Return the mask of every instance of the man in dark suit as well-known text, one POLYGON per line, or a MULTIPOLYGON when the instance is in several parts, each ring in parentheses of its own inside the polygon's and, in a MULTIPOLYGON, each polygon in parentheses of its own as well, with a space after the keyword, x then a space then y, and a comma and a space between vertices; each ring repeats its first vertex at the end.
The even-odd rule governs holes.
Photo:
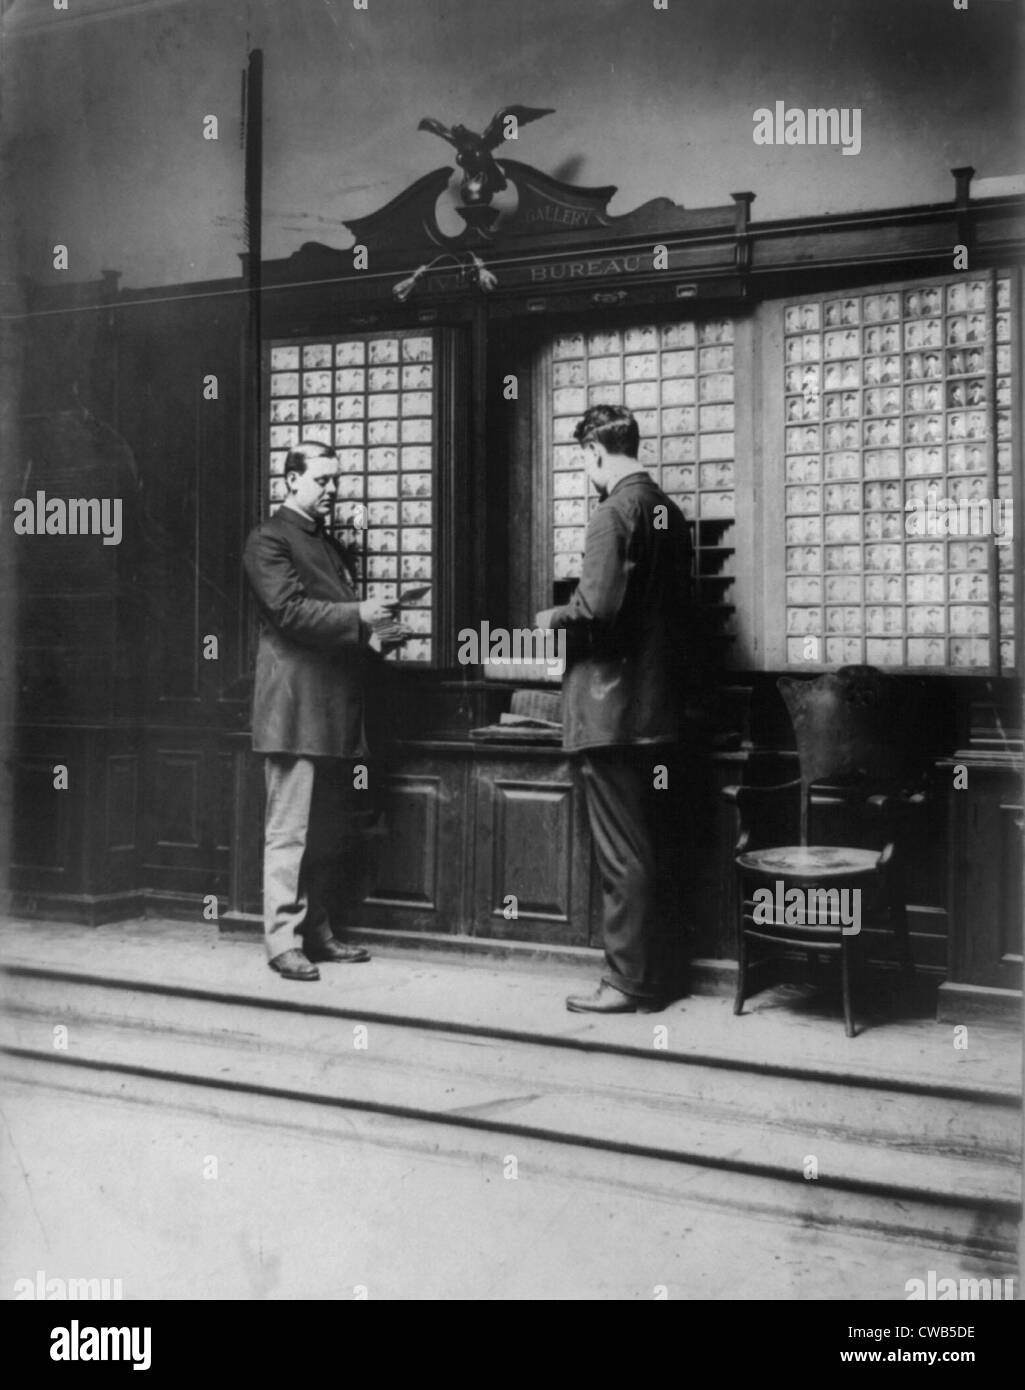
POLYGON ((253 749, 265 755, 266 805, 263 879, 265 938, 270 967, 288 980, 318 980, 316 961, 355 962, 370 960, 367 952, 334 939, 324 898, 361 774, 353 769, 367 753, 363 724, 363 681, 367 648, 380 650, 382 644, 371 626, 391 618, 396 604, 359 598, 343 548, 322 529, 335 499, 337 464, 333 449, 317 442, 298 444, 287 456, 285 467, 286 498, 274 516, 254 529, 245 544, 244 569, 262 615, 253 703, 253 749))
POLYGON ((603 405, 590 408, 574 430, 601 501, 588 524, 580 582, 569 604, 537 614, 537 625, 567 630, 567 668, 563 683, 563 738, 565 749, 578 753, 603 894, 606 971, 596 995, 567 998, 569 1010, 608 1013, 652 1011, 663 1006, 670 986, 660 930, 660 890, 672 879, 681 850, 674 834, 682 773, 674 753, 681 737, 692 611, 692 545, 687 521, 638 461, 639 431, 632 413, 624 407, 603 405))

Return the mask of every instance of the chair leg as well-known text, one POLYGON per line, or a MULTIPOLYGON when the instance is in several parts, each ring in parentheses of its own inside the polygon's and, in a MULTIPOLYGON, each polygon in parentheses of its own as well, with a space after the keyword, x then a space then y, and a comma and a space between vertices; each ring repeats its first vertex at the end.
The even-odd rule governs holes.
POLYGON ((738 936, 738 956, 737 979, 733 1010, 734 1015, 740 1015, 743 1011, 743 1007, 746 996, 746 975, 748 951, 748 945, 744 925, 742 900, 740 909, 741 915, 738 936))
POLYGON ((841 973, 843 1004, 846 1036, 850 1038, 856 1037, 856 1029, 854 1019, 851 988, 852 965, 848 939, 844 938, 841 945, 841 973))

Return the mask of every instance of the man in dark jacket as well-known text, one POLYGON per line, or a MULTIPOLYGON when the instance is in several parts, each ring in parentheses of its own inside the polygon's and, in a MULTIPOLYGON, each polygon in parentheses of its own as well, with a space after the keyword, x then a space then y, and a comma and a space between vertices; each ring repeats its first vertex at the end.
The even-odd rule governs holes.
POLYGON ((603 894, 606 971, 596 995, 567 998, 569 1010, 608 1013, 650 1011, 663 1006, 668 987, 659 937, 659 886, 681 851, 672 834, 680 773, 672 754, 681 736, 692 599, 692 548, 689 527, 682 514, 638 462, 639 430, 632 413, 624 407, 601 405, 588 410, 574 431, 601 501, 588 524, 580 582, 569 604, 537 615, 538 626, 567 629, 567 669, 563 682, 564 747, 581 755, 581 771, 603 894))
POLYGON ((262 614, 253 703, 253 749, 265 755, 266 804, 263 882, 266 944, 270 967, 287 979, 316 980, 320 976, 314 961, 352 962, 369 960, 369 953, 334 939, 324 899, 349 801, 361 775, 353 766, 367 754, 363 726, 363 680, 366 649, 381 647, 371 625, 391 618, 395 604, 359 598, 343 548, 322 529, 335 498, 337 465, 333 449, 320 443, 300 443, 287 455, 285 478, 288 495, 274 516, 253 530, 245 544, 244 569, 262 614))

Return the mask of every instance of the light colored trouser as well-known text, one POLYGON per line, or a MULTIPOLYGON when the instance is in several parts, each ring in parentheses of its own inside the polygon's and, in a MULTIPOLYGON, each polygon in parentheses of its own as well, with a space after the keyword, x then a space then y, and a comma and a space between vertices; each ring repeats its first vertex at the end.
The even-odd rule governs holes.
POLYGON ((307 852, 314 847, 312 829, 319 831, 318 840, 329 827, 310 827, 317 767, 313 759, 288 755, 266 755, 265 760, 266 801, 263 882, 265 939, 269 960, 290 949, 315 947, 332 939, 332 932, 321 892, 332 867, 331 859, 322 855, 315 858, 307 852))

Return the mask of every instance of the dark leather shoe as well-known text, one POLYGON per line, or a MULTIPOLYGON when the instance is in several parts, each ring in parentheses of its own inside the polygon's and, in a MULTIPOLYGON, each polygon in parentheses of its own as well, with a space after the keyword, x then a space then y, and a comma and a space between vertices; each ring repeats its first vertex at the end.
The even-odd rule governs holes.
POLYGON ((273 958, 269 962, 270 968, 286 979, 306 981, 315 981, 320 979, 320 973, 303 952, 297 949, 290 949, 273 958))
POLYGON ((310 960, 321 962, 346 963, 361 963, 371 960, 370 952, 361 946, 349 945, 337 940, 333 940, 308 949, 307 954, 310 960))
POLYGON ((648 1013, 661 1011, 661 1002, 653 998, 644 998, 628 995, 603 981, 594 995, 584 996, 569 996, 566 1000, 566 1006, 569 1011, 608 1014, 631 1013, 635 1012, 648 1013))

